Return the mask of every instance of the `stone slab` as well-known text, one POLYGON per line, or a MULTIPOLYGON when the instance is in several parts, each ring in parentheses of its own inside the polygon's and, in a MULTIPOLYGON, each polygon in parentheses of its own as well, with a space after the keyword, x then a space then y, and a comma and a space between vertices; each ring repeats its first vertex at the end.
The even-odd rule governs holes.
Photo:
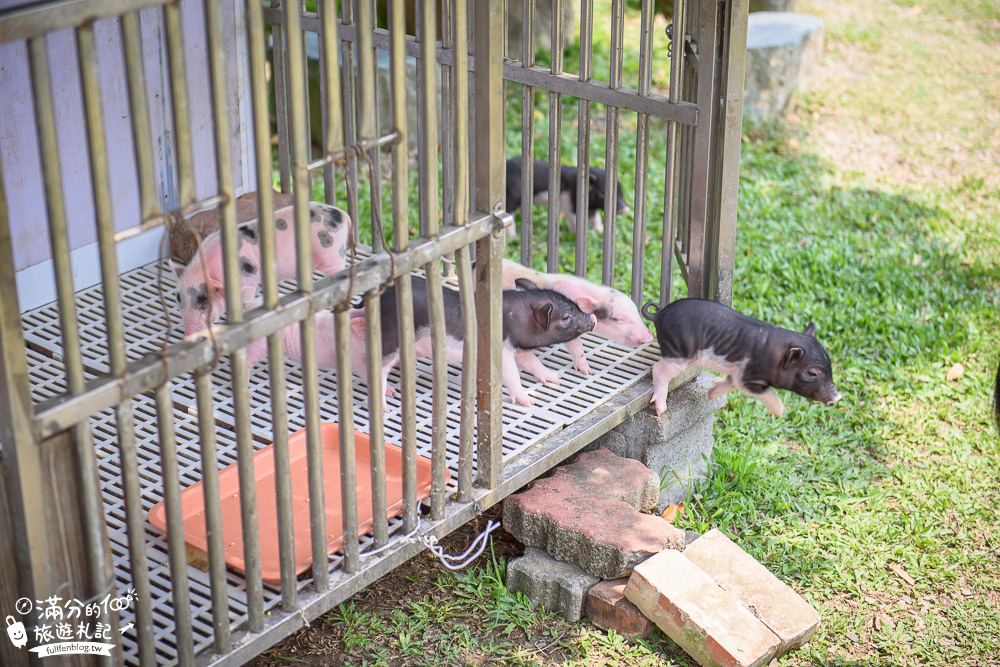
POLYGON ((577 622, 582 616, 587 592, 592 586, 600 581, 597 577, 591 576, 573 564, 557 561, 541 550, 528 547, 524 556, 514 559, 507 566, 507 588, 512 591, 524 593, 534 605, 550 611, 559 612, 567 622, 577 622))
POLYGON ((820 616, 812 606, 790 587, 781 581, 765 567, 717 529, 713 529, 690 544, 683 555, 715 580, 721 587, 737 596, 781 641, 779 654, 804 644, 817 629, 820 622, 820 616))
POLYGON ((789 12, 755 12, 750 14, 747 35, 747 54, 745 71, 744 116, 753 123, 773 120, 783 114, 796 90, 809 88, 815 81, 823 48, 823 23, 817 16, 789 12))
POLYGON ((625 597, 634 604, 663 631, 701 665, 732 667, 759 667, 768 663, 777 651, 780 641, 736 596, 722 588, 710 577, 678 551, 667 549, 637 566, 625 586, 625 597))

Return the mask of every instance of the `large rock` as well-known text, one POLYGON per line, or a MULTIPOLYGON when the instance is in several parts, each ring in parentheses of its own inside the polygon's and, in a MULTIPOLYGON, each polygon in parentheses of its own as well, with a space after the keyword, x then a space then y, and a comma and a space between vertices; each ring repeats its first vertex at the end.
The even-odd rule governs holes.
POLYGON ((771 120, 784 113, 795 90, 810 88, 815 79, 818 62, 823 49, 823 23, 817 16, 784 12, 757 12, 750 14, 748 27, 745 89, 743 106, 745 119, 755 122, 771 120))
POLYGON ((795 0, 750 0, 750 12, 791 12, 795 10, 795 0))

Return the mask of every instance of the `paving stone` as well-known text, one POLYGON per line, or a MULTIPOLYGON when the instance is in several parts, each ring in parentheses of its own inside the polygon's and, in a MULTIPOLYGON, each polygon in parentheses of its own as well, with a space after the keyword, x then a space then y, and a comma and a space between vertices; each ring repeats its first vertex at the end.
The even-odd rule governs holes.
POLYGON ((734 594, 781 640, 779 654, 804 644, 818 628, 820 616, 807 601, 717 529, 713 529, 689 545, 684 554, 687 558, 714 579, 721 587, 734 594))
POLYGON ((586 616, 600 628, 613 630, 619 634, 631 638, 648 638, 654 626, 651 621, 643 615, 639 608, 625 598, 624 591, 627 578, 601 581, 590 588, 586 598, 586 616))
POLYGON ((579 485, 595 494, 607 495, 627 503, 639 511, 650 510, 656 506, 659 493, 659 479, 656 473, 638 461, 618 456, 605 448, 581 453, 573 463, 556 467, 552 476, 569 476, 579 485))
POLYGON ((553 557, 561 561, 574 563, 592 575, 605 579, 626 576, 636 564, 667 547, 684 548, 684 532, 658 516, 639 513, 635 505, 618 498, 625 495, 639 505, 648 505, 650 491, 646 483, 639 487, 620 484, 601 472, 607 464, 625 480, 634 476, 628 471, 642 465, 600 452, 583 454, 576 463, 557 469, 552 476, 536 481, 530 489, 513 495, 504 502, 503 521, 505 529, 526 545, 544 549, 553 557))
POLYGON ((600 580, 588 574, 575 565, 555 560, 539 549, 527 547, 525 555, 509 562, 507 570, 507 588, 512 591, 524 593, 534 605, 550 611, 558 612, 569 622, 576 622, 582 617, 587 591, 600 580))
POLYGON ((667 549, 637 566, 630 577, 625 589, 625 597, 632 602, 652 621, 701 665, 744 667, 757 667, 767 664, 777 651, 780 641, 736 596, 724 589, 679 551, 667 549))

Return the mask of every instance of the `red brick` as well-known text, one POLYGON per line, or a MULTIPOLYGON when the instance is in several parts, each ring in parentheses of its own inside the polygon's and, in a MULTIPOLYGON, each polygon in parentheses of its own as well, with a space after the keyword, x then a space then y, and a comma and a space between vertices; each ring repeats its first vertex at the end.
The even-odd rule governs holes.
POLYGON ((810 638, 818 627, 820 620, 819 614, 797 593, 717 529, 713 529, 690 544, 685 551, 685 556, 715 580, 721 587, 734 594, 781 640, 779 654, 801 645, 810 638))
POLYGON ((625 502, 640 511, 653 509, 656 505, 659 497, 659 478, 657 474, 638 461, 621 457, 607 449, 602 448, 580 454, 573 463, 560 466, 553 472, 553 477, 568 476, 583 488, 589 489, 595 496, 599 495, 611 497, 625 502))
POLYGON ((668 549, 636 566, 625 587, 625 596, 684 650, 701 665, 725 667, 758 667, 766 664, 775 654, 781 641, 735 596, 721 587, 679 551, 668 549))
POLYGON ((631 638, 648 638, 654 626, 650 620, 644 616, 638 608, 623 596, 627 578, 601 581, 591 587, 587 594, 586 607, 586 616, 598 627, 615 631, 619 634, 631 638))

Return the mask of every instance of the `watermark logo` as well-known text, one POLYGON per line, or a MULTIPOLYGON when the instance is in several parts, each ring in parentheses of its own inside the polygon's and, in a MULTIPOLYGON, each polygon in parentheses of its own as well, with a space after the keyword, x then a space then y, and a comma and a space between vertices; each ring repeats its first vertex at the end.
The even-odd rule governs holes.
POLYGON ((125 624, 116 634, 111 624, 103 622, 110 612, 119 612, 130 608, 137 597, 133 588, 121 596, 105 595, 103 599, 92 599, 84 601, 53 595, 43 600, 35 600, 25 597, 19 598, 15 604, 15 611, 21 619, 12 614, 5 617, 7 636, 16 649, 24 649, 32 637, 36 645, 27 649, 41 658, 52 656, 78 654, 110 656, 119 637, 133 627, 132 623, 125 624), (36 624, 29 632, 22 619, 33 611, 37 611, 35 616, 36 624))

